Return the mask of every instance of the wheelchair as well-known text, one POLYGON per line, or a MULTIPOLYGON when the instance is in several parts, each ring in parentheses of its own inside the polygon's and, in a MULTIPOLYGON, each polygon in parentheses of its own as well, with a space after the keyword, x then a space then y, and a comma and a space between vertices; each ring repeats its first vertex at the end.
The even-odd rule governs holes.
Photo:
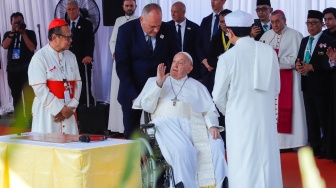
POLYGON ((166 188, 170 187, 177 188, 184 188, 182 181, 176 184, 175 185, 174 173, 172 168, 165 160, 161 152, 158 144, 155 138, 155 134, 156 130, 154 124, 141 124, 140 129, 143 137, 136 139, 141 142, 142 147, 141 148, 141 164, 142 184, 142 188, 154 188, 161 187, 166 188))

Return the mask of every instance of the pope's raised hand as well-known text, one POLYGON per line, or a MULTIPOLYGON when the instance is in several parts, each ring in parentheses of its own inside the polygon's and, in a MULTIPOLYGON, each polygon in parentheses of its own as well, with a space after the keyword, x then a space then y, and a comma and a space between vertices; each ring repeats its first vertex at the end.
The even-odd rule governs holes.
POLYGON ((162 87, 163 84, 166 79, 169 75, 169 73, 165 74, 166 66, 165 67, 164 63, 160 63, 157 68, 157 76, 156 81, 158 86, 161 87, 162 87))

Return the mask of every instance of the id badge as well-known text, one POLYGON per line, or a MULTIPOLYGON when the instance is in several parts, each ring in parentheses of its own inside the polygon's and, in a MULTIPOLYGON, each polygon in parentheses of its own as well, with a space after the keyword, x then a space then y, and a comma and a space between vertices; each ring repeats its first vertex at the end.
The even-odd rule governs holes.
POLYGON ((71 98, 70 100, 70 94, 68 89, 67 88, 64 92, 64 99, 66 104, 70 102, 71 98))
POLYGON ((12 59, 20 59, 20 48, 16 48, 14 49, 13 50, 12 59))

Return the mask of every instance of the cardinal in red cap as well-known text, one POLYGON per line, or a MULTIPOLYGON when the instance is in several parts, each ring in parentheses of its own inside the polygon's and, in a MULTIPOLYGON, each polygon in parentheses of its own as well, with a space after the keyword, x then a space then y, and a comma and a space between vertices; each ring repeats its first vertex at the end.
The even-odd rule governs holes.
POLYGON ((69 49, 72 41, 72 34, 67 22, 65 20, 57 18, 51 21, 48 28, 48 35, 49 43, 35 54, 32 59, 28 70, 29 82, 33 89, 35 94, 33 108, 34 116, 33 114, 32 130, 36 132, 72 134, 78 134, 77 121, 74 115, 77 105, 78 107, 82 84, 76 57, 69 49))
POLYGON ((48 30, 48 31, 56 27, 65 26, 69 24, 64 20, 59 18, 55 18, 57 19, 52 20, 49 25, 48 30))

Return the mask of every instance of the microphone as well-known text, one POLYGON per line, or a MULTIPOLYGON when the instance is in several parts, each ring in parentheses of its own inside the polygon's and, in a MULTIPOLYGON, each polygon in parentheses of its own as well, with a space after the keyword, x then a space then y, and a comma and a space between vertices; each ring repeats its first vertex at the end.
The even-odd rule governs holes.
POLYGON ((102 141, 107 140, 107 136, 94 136, 86 135, 83 135, 79 136, 79 141, 82 142, 98 141, 102 141))
POLYGON ((37 24, 38 32, 39 36, 40 50, 42 47, 41 37, 40 28, 40 24, 37 24))

